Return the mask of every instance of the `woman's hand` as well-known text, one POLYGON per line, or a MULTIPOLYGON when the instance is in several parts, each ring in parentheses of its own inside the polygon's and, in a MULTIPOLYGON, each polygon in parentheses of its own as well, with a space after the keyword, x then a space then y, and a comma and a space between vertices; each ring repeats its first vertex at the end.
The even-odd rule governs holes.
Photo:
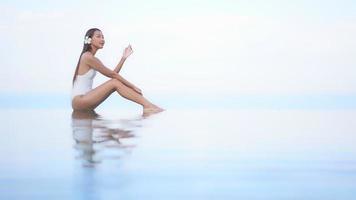
POLYGON ((129 46, 125 48, 123 54, 123 58, 125 58, 125 59, 129 57, 133 52, 131 45, 129 45, 129 46))

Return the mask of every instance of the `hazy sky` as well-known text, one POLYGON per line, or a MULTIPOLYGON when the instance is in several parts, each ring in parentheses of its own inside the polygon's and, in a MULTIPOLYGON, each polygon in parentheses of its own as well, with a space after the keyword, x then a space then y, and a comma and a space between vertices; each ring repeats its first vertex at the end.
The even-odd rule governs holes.
MULTIPOLYGON (((262 1, 131 1, 40 1, 8 1, 0 1, 0 24, 2 43, 0 48, 1 58, 1 72, 0 93, 69 93, 73 74, 83 43, 83 37, 88 28, 97 27, 102 30, 106 40, 105 47, 96 54, 107 67, 114 68, 119 60, 126 45, 132 44, 134 52, 124 66, 121 73, 124 77, 138 86, 144 91, 171 93, 189 92, 221 94, 231 93, 242 94, 250 93, 261 94, 299 94, 320 93, 335 94, 356 92, 356 15, 356 1, 325 1, 320 0, 284 1, 280 0, 262 1)), ((109 79, 99 74, 95 80, 95 86, 109 79)))

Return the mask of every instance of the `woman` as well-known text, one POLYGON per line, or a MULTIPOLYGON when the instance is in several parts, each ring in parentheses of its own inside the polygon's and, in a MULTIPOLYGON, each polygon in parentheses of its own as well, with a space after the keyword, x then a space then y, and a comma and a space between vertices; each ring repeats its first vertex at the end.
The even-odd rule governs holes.
POLYGON ((164 111, 165 110, 155 105, 143 97, 141 90, 118 74, 125 61, 133 52, 130 45, 126 48, 120 61, 114 70, 112 70, 103 65, 99 59, 95 57, 97 50, 102 49, 105 42, 102 32, 96 28, 92 28, 87 31, 85 35, 84 45, 73 77, 72 100, 72 106, 73 110, 93 110, 115 91, 123 97, 139 104, 143 106, 143 115, 164 111), (92 90, 93 79, 96 74, 96 70, 111 79, 92 90))

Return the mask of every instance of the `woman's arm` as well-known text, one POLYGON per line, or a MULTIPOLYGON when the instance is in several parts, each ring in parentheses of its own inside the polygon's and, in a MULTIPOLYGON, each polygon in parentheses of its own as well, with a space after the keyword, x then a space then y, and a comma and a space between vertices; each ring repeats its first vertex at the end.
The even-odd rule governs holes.
POLYGON ((123 55, 120 61, 114 70, 115 72, 119 73, 125 61, 133 52, 131 45, 130 45, 124 49, 123 55))
POLYGON ((84 62, 92 68, 98 71, 102 74, 110 78, 112 78, 116 79, 120 81, 127 86, 131 88, 132 88, 136 87, 121 76, 116 72, 110 69, 103 65, 103 63, 97 58, 92 55, 85 55, 87 56, 83 56, 84 62))
POLYGON ((126 59, 127 58, 122 57, 120 61, 114 70, 116 73, 119 73, 126 59))

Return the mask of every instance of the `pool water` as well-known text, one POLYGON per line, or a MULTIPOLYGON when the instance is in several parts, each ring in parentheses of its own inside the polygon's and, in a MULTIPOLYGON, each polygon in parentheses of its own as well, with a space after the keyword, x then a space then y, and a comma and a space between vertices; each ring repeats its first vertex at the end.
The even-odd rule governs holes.
POLYGON ((136 110, 104 109, 93 112, 73 112, 67 109, 3 109, 1 117, 0 164, 0 199, 168 199, 349 199, 356 199, 356 134, 356 110, 336 109, 266 109, 178 108, 168 109, 164 112, 146 117, 141 116, 140 112, 136 110))

